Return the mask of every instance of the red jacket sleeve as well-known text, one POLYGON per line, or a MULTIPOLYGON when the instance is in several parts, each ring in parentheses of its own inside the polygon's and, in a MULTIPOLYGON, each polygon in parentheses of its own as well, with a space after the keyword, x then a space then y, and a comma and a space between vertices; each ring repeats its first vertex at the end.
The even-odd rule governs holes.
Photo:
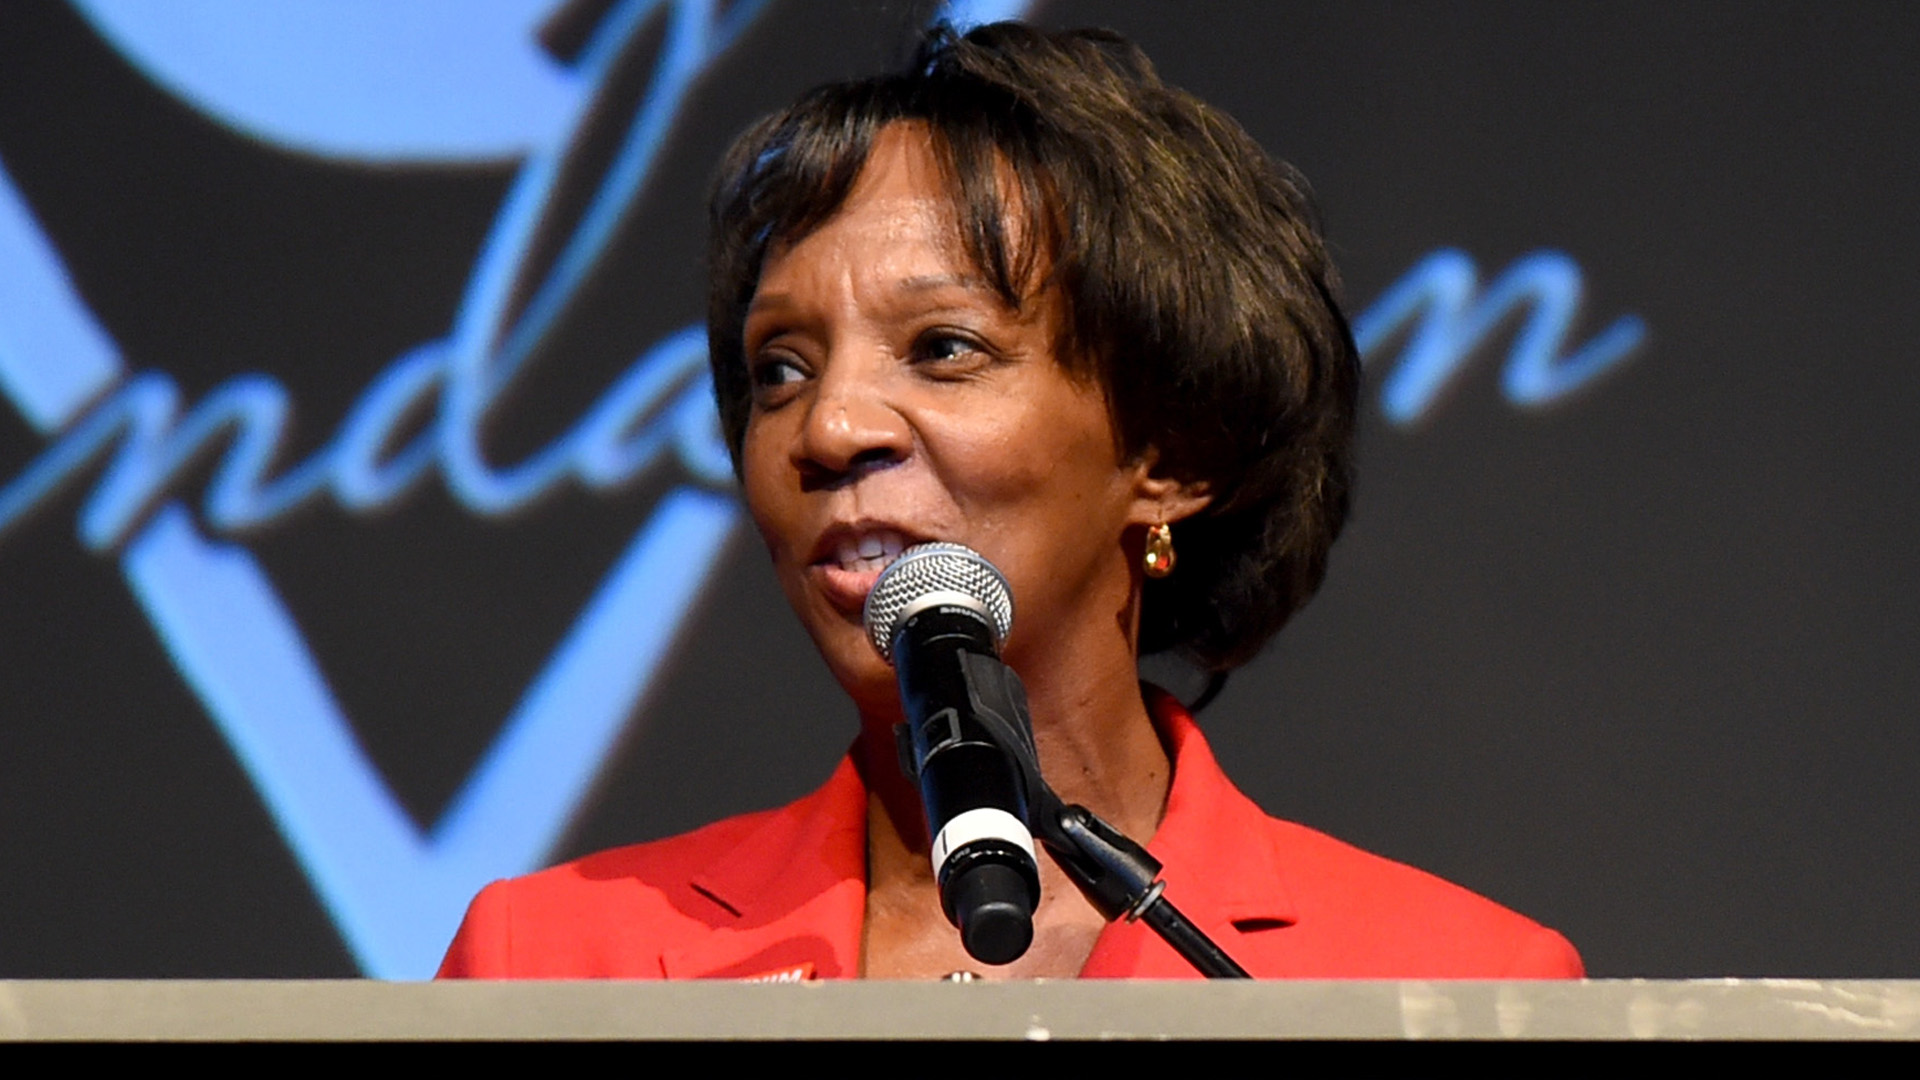
POLYGON ((1510 963, 1504 977, 1516 979, 1542 979, 1583 978, 1585 974, 1583 962, 1574 946, 1562 935, 1545 927, 1538 927, 1522 944, 1510 963))
POLYGON ((512 978, 511 957, 511 915, 509 894, 504 882, 497 881, 484 888, 472 902, 436 974, 436 978, 512 978))

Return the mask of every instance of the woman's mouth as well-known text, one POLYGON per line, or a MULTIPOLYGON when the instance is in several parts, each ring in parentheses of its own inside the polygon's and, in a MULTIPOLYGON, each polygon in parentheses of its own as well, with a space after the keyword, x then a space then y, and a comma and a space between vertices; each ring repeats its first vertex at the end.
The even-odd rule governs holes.
POLYGON ((826 553, 816 559, 811 568, 829 602, 838 609, 849 614, 858 614, 878 577, 906 547, 915 542, 900 531, 885 526, 845 531, 825 539, 826 553))
POLYGON ((880 530, 842 539, 836 551, 839 569, 854 572, 879 572, 892 562, 908 544, 899 532, 891 530, 880 530))

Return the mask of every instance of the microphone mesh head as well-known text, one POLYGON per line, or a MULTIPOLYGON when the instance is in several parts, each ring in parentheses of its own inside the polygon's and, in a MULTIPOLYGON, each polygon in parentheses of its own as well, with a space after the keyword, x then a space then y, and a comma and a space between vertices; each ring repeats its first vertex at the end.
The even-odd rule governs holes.
POLYGON ((869 639, 882 658, 891 663, 891 646, 897 626, 908 616, 926 605, 920 602, 941 593, 943 601, 958 602, 963 599, 982 614, 991 625, 997 647, 1012 629, 1013 609, 1010 591, 1004 577, 985 557, 963 545, 929 541, 906 549, 882 572, 864 603, 863 620, 869 639))

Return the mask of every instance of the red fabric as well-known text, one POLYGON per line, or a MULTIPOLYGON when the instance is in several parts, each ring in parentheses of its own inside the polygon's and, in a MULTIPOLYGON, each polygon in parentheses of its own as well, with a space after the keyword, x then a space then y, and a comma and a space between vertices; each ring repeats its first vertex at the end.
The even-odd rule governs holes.
MULTIPOLYGON (((490 885, 475 899, 440 968, 440 977, 533 978, 793 977, 796 971, 822 978, 857 977, 865 894, 865 789, 850 759, 844 761, 823 788, 784 808, 732 818, 678 837, 602 852, 544 872, 490 885)), ((1432 875, 1358 850, 1311 829, 1268 817, 1224 777, 1193 720, 1171 697, 1160 695, 1151 704, 1175 761, 1166 815, 1148 850, 1164 863, 1168 898, 1254 976, 1281 978, 1553 978, 1583 975, 1574 947, 1557 933, 1432 875)), ((1192 978, 1198 975, 1143 925, 1120 922, 1105 929, 1081 977, 1192 978)))

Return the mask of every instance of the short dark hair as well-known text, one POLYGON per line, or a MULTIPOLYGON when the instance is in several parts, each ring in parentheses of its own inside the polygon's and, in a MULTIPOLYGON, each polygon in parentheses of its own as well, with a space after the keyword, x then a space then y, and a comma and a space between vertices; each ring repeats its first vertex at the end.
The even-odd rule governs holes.
POLYGON ((1233 119, 1161 80, 1141 50, 1109 30, 1048 33, 1009 23, 928 33, 910 64, 898 73, 822 86, 742 134, 721 166, 711 198, 709 345, 719 415, 738 471, 751 397, 742 327, 769 247, 799 239, 828 220, 845 200, 881 128, 901 120, 923 124, 948 177, 967 254, 1006 301, 1017 309, 1039 284, 1061 289, 1068 313, 1057 355, 1067 370, 1099 380, 1128 454, 1154 453, 1163 474, 1209 486, 1212 504, 1174 529, 1178 566, 1173 576, 1147 580, 1141 614, 1141 652, 1180 650, 1209 671, 1223 672, 1249 660, 1321 584, 1330 547, 1348 514, 1359 361, 1306 183, 1291 167, 1271 159, 1233 119), (1017 204, 1026 215, 1015 247, 1005 216, 1017 204))

